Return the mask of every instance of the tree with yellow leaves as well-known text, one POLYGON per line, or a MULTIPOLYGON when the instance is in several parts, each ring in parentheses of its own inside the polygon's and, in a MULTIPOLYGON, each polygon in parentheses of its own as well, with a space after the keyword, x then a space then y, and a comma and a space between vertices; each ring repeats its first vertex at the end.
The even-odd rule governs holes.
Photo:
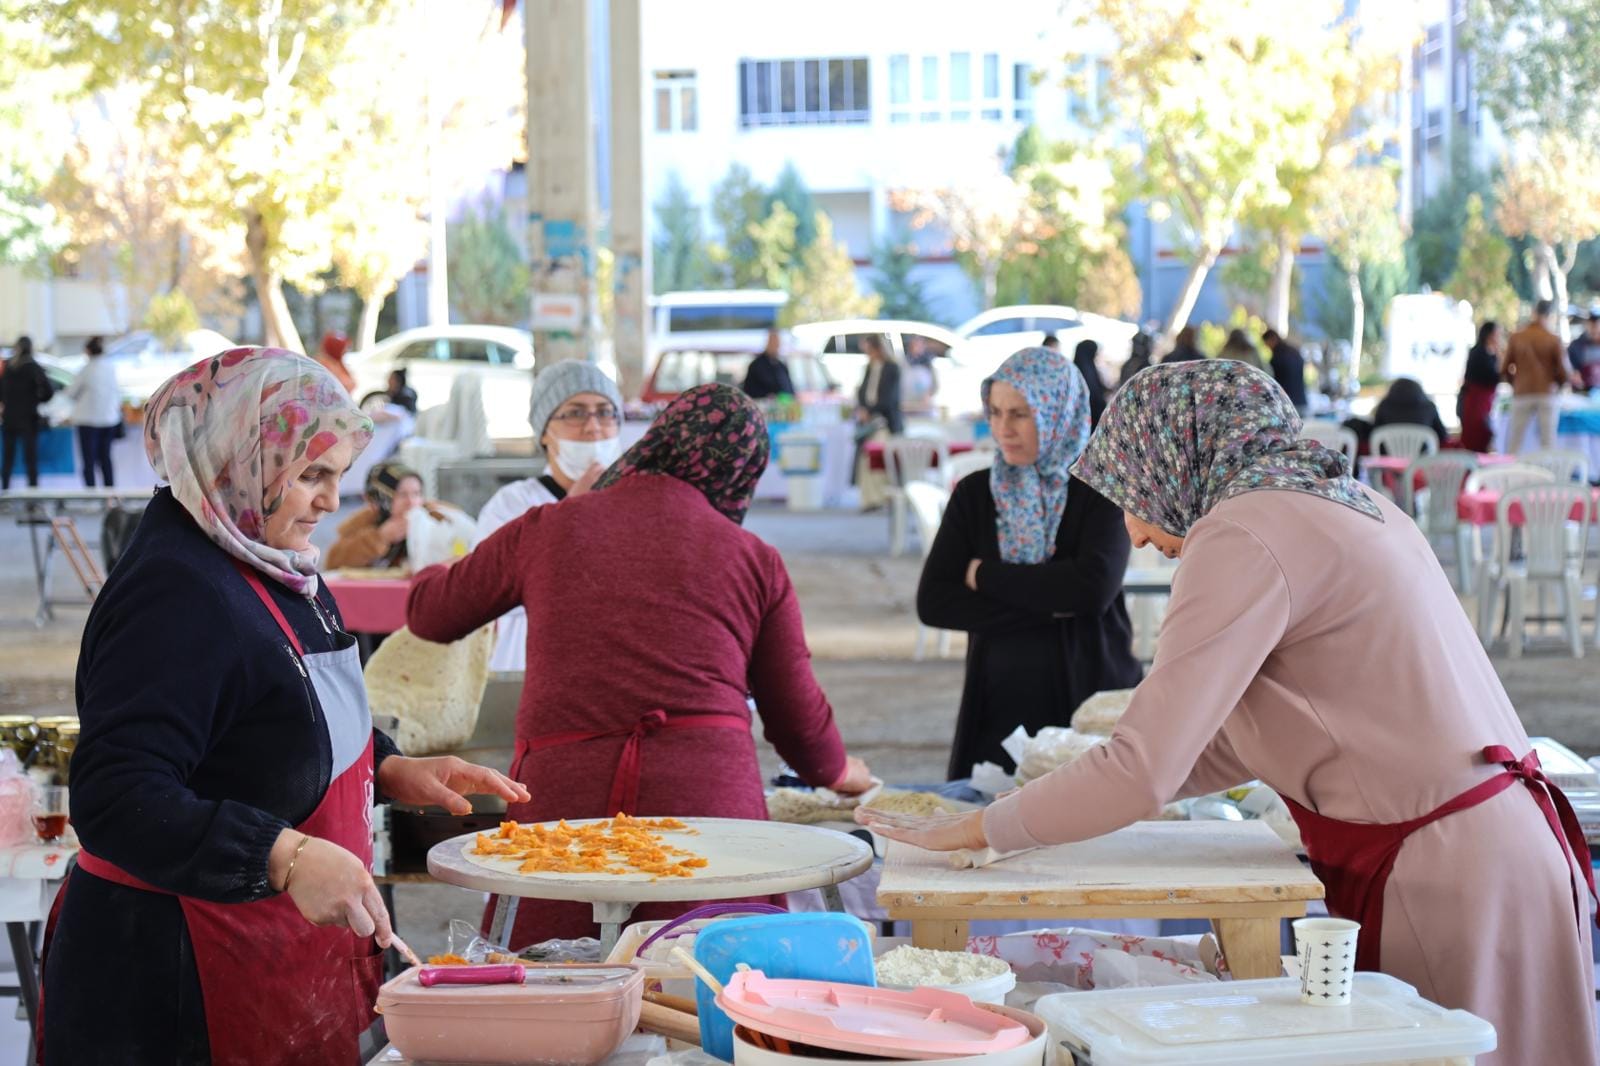
POLYGON ((1498 188, 1498 224, 1507 237, 1531 237, 1534 281, 1537 297, 1553 299, 1561 312, 1561 334, 1566 335, 1567 277, 1575 265, 1580 243, 1600 234, 1600 153, 1589 143, 1560 131, 1520 136, 1505 163, 1498 188))

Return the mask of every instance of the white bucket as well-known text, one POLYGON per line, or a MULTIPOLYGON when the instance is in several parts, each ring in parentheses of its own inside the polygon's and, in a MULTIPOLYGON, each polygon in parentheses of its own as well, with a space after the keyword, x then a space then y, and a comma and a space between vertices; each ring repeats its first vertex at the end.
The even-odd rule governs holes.
MULTIPOLYGON (((985 1006, 1002 1016, 1026 1025, 1033 1038, 1021 1046, 987 1054, 940 1060, 919 1060, 916 1066, 1040 1066, 1044 1064, 1048 1033, 1044 1022, 1038 1016, 1019 1010, 1002 1006, 985 1006)), ((734 1037, 734 1066, 838 1066, 838 1060, 785 1054, 758 1047, 748 1042, 736 1027, 734 1037)), ((870 1060, 858 1060, 858 1066, 880 1063, 884 1066, 905 1066, 906 1059, 870 1060)))
POLYGON ((917 986, 908 986, 879 983, 881 988, 911 991, 919 987, 942 989, 966 995, 976 1003, 992 1005, 1003 1005, 1007 994, 1016 987, 1016 974, 1009 970, 996 976, 975 981, 957 984, 932 984, 917 986))

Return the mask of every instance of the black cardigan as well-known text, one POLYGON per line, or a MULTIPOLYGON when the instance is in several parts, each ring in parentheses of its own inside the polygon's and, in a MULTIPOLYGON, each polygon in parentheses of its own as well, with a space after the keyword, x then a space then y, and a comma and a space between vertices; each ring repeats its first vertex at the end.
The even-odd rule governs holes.
POLYGON ((964 477, 955 489, 924 567, 917 598, 918 616, 927 625, 970 632, 967 670, 948 774, 951 779, 966 778, 975 762, 985 760, 1015 768, 999 742, 1021 724, 1032 734, 1045 725, 1067 726, 1078 704, 1097 691, 1136 686, 1143 673, 1133 654, 1131 625, 1121 592, 1130 549, 1121 510, 1081 481, 1072 478, 1053 557, 1040 565, 1000 562, 995 505, 987 470, 964 477), (981 559, 976 593, 965 586, 966 571, 972 558, 981 559))
MULTIPOLYGON (((71 815, 86 849, 160 889, 218 903, 248 902, 268 897, 267 858, 281 830, 310 816, 330 782, 332 754, 321 707, 295 667, 277 625, 224 552, 206 537, 167 489, 158 490, 88 615, 77 670, 77 701, 83 729, 71 766, 71 815)), ((77 870, 70 878, 46 961, 47 1045, 49 1061, 191 1061, 176 1049, 204 1046, 203 1014, 193 1010, 197 985, 183 918, 175 897, 125 888, 77 870), (120 986, 97 976, 121 972, 120 986), (112 1047, 128 1057, 99 1058, 112 1047)), ((335 650, 352 640, 346 633, 327 634, 309 602, 273 580, 263 581, 309 654, 335 650)), ((398 751, 390 739, 374 732, 379 761, 398 751)), ((318 599, 338 618, 331 594, 323 587, 318 599)))

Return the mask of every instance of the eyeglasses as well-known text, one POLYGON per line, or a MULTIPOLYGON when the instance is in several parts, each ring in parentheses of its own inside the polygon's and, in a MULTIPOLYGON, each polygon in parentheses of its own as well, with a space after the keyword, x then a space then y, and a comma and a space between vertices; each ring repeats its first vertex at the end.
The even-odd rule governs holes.
POLYGON ((576 407, 565 409, 552 416, 552 421, 559 422, 571 427, 582 427, 593 417, 603 427, 616 425, 618 418, 618 411, 614 406, 606 405, 601 407, 592 408, 576 407))

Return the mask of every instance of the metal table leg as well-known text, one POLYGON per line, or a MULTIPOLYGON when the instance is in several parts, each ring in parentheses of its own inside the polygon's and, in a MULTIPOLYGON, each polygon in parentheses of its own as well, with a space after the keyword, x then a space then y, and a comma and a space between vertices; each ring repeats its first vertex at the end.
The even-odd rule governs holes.
POLYGON ((603 959, 609 956, 619 939, 621 929, 631 915, 636 905, 630 902, 595 902, 593 905, 594 919, 601 927, 601 955, 603 959))
POLYGON ((41 512, 37 512, 31 507, 27 507, 18 523, 27 526, 36 581, 38 604, 35 620, 36 626, 42 626, 53 617, 49 602, 48 587, 48 571, 49 553, 54 540, 47 536, 44 553, 42 557, 38 540, 38 532, 41 523, 48 524, 48 518, 41 512))
POLYGON ((30 937, 28 922, 6 922, 6 929, 17 973, 19 993, 27 1019, 31 1035, 36 1021, 39 999, 39 975, 30 937))
POLYGON ((821 888, 825 908, 829 911, 837 913, 846 913, 839 888, 837 884, 828 884, 821 888))

